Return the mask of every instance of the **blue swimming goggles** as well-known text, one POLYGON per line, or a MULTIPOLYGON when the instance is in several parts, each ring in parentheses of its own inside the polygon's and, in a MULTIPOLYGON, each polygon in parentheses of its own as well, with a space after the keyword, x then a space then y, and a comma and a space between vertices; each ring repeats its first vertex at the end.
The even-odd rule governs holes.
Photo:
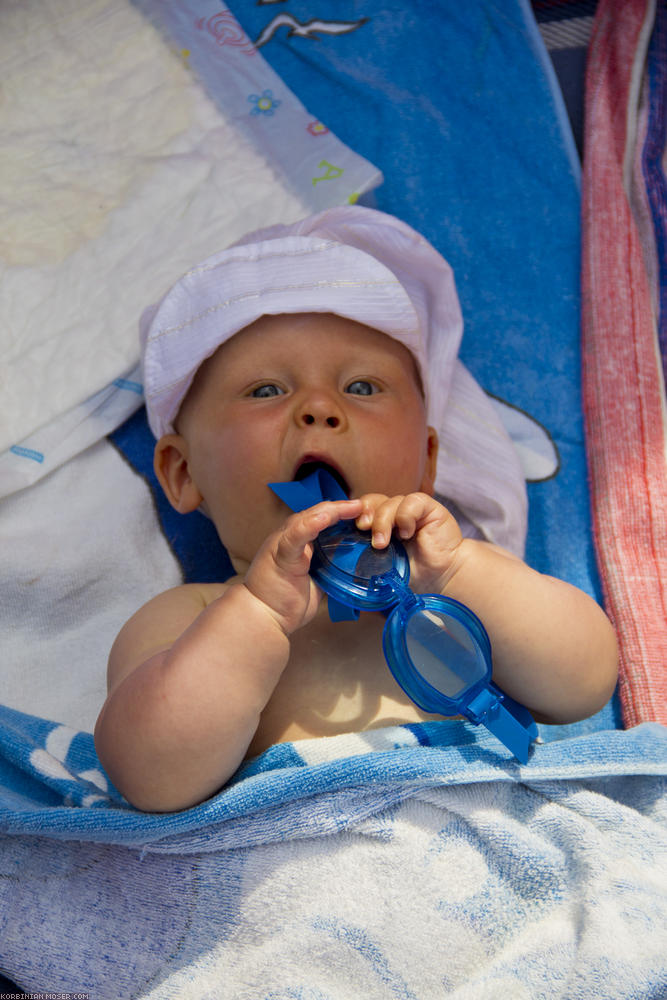
MULTIPOLYGON (((384 612, 388 615, 383 634, 383 651, 389 667, 398 684, 422 710, 447 716, 462 715, 476 725, 483 724, 523 763, 527 762, 530 745, 537 735, 537 727, 528 710, 503 693, 491 680, 492 662, 490 641, 483 624, 469 608, 457 601, 439 594, 417 594, 409 588, 409 560, 404 546, 393 536, 388 546, 380 551, 371 546, 371 532, 361 531, 349 522, 340 522, 321 532, 313 545, 310 574, 328 596, 330 617, 335 621, 358 619, 360 610, 384 612)), ((348 499, 339 484, 327 470, 320 467, 302 480, 268 485, 294 512, 304 510, 324 500, 348 499)))

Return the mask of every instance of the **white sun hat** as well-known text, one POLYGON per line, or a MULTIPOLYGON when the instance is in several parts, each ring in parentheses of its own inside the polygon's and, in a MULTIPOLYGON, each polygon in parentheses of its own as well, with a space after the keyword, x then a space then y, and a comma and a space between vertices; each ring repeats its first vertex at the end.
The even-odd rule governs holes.
POLYGON ((357 206, 332 208, 290 225, 277 225, 251 233, 237 243, 190 269, 141 319, 143 379, 149 425, 157 438, 172 431, 178 411, 200 365, 224 342, 262 315, 313 312, 333 313, 370 326, 405 344, 416 359, 425 389, 429 422, 440 436, 435 489, 452 507, 466 533, 476 533, 521 555, 524 549, 527 512, 525 481, 515 449, 486 394, 457 357, 463 326, 452 270, 435 248, 410 227, 388 214, 357 206))

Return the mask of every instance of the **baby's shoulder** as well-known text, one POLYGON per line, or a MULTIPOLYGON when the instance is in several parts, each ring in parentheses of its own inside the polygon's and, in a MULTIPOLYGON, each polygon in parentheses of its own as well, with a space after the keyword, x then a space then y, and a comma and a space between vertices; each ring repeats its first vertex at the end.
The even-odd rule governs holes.
POLYGON ((224 593, 233 581, 183 584, 157 594, 134 613, 121 629, 110 651, 108 666, 108 683, 110 688, 115 686, 145 660, 166 649, 170 648, 208 606, 224 593))
POLYGON ((237 579, 236 578, 223 582, 193 583, 183 584, 170 589, 159 594, 155 600, 163 599, 165 603, 200 606, 202 610, 223 594, 237 579))
POLYGON ((179 585, 159 593, 143 605, 128 622, 126 627, 135 621, 144 627, 153 620, 166 622, 174 621, 174 614, 179 624, 183 615, 187 617, 195 616, 224 593, 227 588, 231 585, 232 581, 206 583, 190 583, 179 585))

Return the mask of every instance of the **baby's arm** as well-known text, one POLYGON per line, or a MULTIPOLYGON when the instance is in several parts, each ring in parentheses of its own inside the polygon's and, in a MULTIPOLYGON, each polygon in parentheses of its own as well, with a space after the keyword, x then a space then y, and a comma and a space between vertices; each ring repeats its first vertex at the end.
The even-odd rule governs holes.
POLYGON ((478 615, 490 636, 493 654, 493 676, 500 689, 529 708, 540 722, 563 723, 587 717, 604 706, 613 692, 617 675, 617 643, 611 624, 596 602, 579 589, 560 580, 540 574, 513 555, 489 543, 462 538, 457 523, 450 513, 429 495, 419 493, 393 498, 371 495, 362 498, 364 512, 357 521, 359 527, 372 529, 376 547, 385 545, 393 528, 405 540, 411 559, 413 585, 417 591, 443 593, 464 603, 478 615))
POLYGON ((206 588, 191 586, 168 591, 147 604, 122 628, 109 659, 109 693, 96 724, 95 738, 98 754, 112 781, 136 807, 149 811, 169 811, 188 807, 214 794, 240 765, 256 730, 260 717, 289 659, 290 634, 313 618, 321 596, 309 576, 311 545, 320 531, 344 517, 356 517, 361 507, 360 500, 322 504, 289 518, 282 530, 270 536, 257 554, 243 582, 219 588, 219 594, 207 604, 206 588))

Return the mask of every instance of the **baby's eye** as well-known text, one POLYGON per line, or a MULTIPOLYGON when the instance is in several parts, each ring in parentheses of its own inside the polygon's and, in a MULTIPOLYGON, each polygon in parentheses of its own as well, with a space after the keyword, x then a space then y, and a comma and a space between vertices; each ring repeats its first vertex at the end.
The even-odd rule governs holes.
POLYGON ((264 399, 284 394, 284 390, 272 383, 268 383, 256 387, 250 392, 251 397, 264 399))
POLYGON ((359 395, 371 395, 377 392, 377 387, 367 380, 356 380, 347 385, 346 392, 359 395))

